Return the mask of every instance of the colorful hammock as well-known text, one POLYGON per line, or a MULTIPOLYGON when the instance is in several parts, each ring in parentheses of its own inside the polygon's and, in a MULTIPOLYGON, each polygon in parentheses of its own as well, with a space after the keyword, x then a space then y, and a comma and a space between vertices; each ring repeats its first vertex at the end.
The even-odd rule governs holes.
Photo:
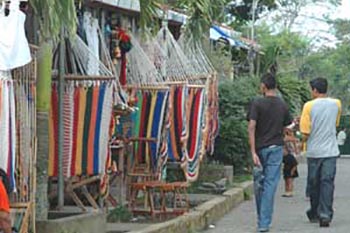
MULTIPOLYGON (((98 81, 93 84, 79 83, 77 86, 75 82, 67 82, 64 92, 64 120, 64 131, 63 160, 63 172, 65 177, 85 175, 92 175, 105 174, 106 164, 109 154, 109 146, 110 126, 112 119, 113 93, 114 88, 112 82, 106 82, 98 81)), ((58 176, 58 87, 55 82, 52 87, 52 99, 50 113, 50 137, 49 170, 49 176, 58 176)))
POLYGON ((168 139, 169 157, 171 161, 182 161, 184 157, 187 153, 187 148, 185 147, 185 143, 188 136, 187 132, 186 115, 186 108, 187 110, 186 102, 188 90, 185 86, 180 86, 178 87, 172 87, 170 91, 169 102, 169 122, 170 126, 168 139))
POLYGON ((186 177, 188 181, 192 181, 196 180, 198 175, 200 162, 203 155, 202 146, 204 142, 203 139, 203 129, 205 121, 204 113, 205 105, 204 100, 205 94, 205 90, 201 88, 190 88, 189 93, 187 115, 188 113, 188 134, 189 136, 187 142, 187 152, 182 160, 182 166, 184 170, 186 177))
POLYGON ((133 137, 138 138, 156 138, 158 142, 149 144, 135 142, 136 157, 131 157, 132 164, 136 158, 139 163, 146 163, 155 172, 164 163, 159 160, 160 157, 164 161, 166 154, 166 148, 164 144, 164 138, 163 134, 165 127, 166 113, 168 102, 169 91, 167 90, 156 91, 146 90, 140 90, 134 93, 136 101, 136 106, 138 111, 133 112, 129 115, 123 116, 120 117, 119 124, 117 125, 115 134, 121 136, 129 138, 133 137), (132 128, 127 126, 132 125, 132 128))

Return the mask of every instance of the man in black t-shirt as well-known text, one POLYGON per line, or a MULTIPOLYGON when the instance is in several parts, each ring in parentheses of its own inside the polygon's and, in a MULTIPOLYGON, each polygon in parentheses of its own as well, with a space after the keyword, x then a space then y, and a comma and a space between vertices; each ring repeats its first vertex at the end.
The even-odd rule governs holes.
POLYGON ((262 169, 261 175, 262 177, 258 178, 254 176, 256 185, 255 192, 256 203, 258 219, 258 232, 268 232, 272 221, 274 198, 280 177, 282 159, 283 157, 283 133, 284 127, 292 123, 292 119, 289 113, 288 108, 284 101, 276 95, 276 80, 274 74, 269 73, 262 76, 260 89, 264 97, 255 99, 251 104, 248 114, 249 125, 248 127, 250 147, 253 161, 256 169, 262 169))

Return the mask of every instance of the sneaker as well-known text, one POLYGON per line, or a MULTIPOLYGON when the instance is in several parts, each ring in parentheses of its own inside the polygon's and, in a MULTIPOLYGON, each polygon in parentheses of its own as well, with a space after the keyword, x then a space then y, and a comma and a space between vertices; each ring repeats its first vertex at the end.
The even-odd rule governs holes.
POLYGON ((286 192, 281 196, 284 197, 293 197, 293 193, 291 192, 286 192))
POLYGON ((330 225, 330 221, 324 219, 320 219, 319 223, 320 227, 329 227, 330 225))
POLYGON ((269 232, 269 228, 258 228, 258 232, 269 232))
POLYGON ((306 213, 306 214, 308 218, 311 223, 315 223, 319 222, 319 218, 313 214, 312 214, 311 210, 308 210, 306 213))

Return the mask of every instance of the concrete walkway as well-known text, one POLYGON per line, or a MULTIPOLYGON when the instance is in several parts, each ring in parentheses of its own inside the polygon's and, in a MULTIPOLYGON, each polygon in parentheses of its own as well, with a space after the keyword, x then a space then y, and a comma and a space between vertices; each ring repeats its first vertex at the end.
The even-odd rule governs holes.
MULTIPOLYGON (((278 192, 275 201, 275 208, 273 224, 270 232, 289 233, 289 232, 308 233, 314 233, 318 232, 325 233, 346 233, 350 232, 350 158, 340 158, 338 161, 334 205, 335 211, 335 215, 330 227, 331 228, 320 228, 318 224, 313 224, 308 222, 305 212, 309 207, 309 201, 306 201, 305 196, 306 172, 306 164, 300 164, 298 167, 300 177, 295 180, 295 194, 293 198, 285 198, 281 197, 283 190, 283 180, 281 180, 278 192)), ((252 200, 243 203, 217 223, 215 228, 204 231, 206 233, 234 233, 232 232, 243 233, 256 232, 256 223, 255 202, 252 200)))

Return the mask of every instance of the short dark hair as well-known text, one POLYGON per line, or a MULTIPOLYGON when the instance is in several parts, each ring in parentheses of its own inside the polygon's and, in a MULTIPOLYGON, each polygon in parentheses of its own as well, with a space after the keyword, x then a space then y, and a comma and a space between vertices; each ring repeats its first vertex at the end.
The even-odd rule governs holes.
POLYGON ((10 194, 11 190, 11 187, 9 179, 6 172, 2 169, 0 167, 0 177, 2 178, 2 182, 6 190, 7 194, 10 194))
POLYGON ((326 94, 327 93, 328 85, 327 79, 319 77, 320 78, 316 78, 310 81, 310 85, 312 89, 316 89, 318 92, 318 93, 322 94, 326 94))
POLYGON ((270 73, 267 73, 263 75, 261 79, 261 83, 263 83, 266 87, 267 89, 272 90, 270 89, 275 89, 277 85, 276 83, 276 79, 274 74, 270 73))

